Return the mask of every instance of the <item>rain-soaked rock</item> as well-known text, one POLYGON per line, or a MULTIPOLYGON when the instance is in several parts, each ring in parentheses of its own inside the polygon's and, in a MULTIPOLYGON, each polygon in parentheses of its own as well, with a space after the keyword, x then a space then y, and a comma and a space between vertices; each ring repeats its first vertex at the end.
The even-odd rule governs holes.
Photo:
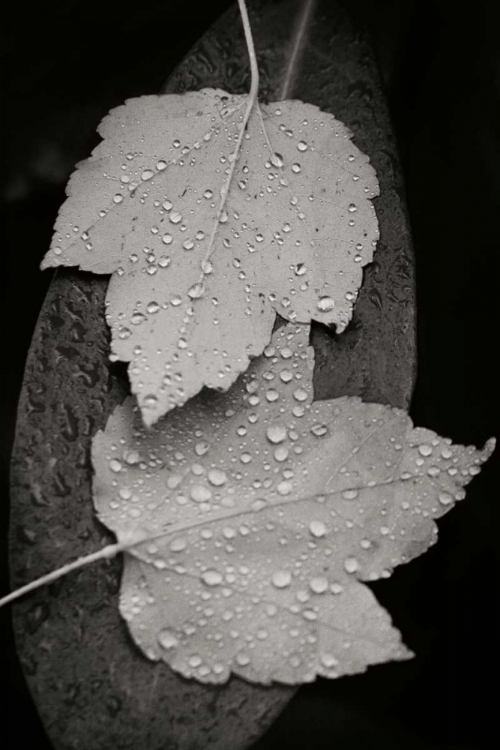
MULTIPOLYGON (((266 689, 233 677, 224 687, 210 687, 180 678, 164 664, 146 660, 133 643, 118 610, 121 559, 98 562, 26 597, 13 607, 17 647, 27 682, 55 750, 188 750, 235 750, 248 747, 269 725, 294 694, 294 689, 277 685, 266 689)), ((13 460, 10 553, 13 588, 114 540, 95 517, 91 496, 90 446, 93 433, 103 428, 110 413, 128 392, 123 367, 109 363, 109 334, 103 317, 107 279, 64 269, 56 273, 40 315, 28 358, 19 408, 13 460)), ((386 107, 368 41, 335 3, 318 2, 306 32, 289 98, 300 98, 334 114, 352 129, 356 145, 370 157, 380 180, 381 196, 374 201, 382 231, 375 262, 367 269, 351 325, 342 336, 316 326, 311 337, 316 351, 315 396, 322 399, 346 394, 403 407, 409 405, 415 370, 413 259, 405 209, 401 172, 386 107)), ((238 93, 249 90, 249 67, 236 4, 212 27, 173 74, 165 90, 174 93, 213 85, 238 93)), ((253 1, 249 3, 260 66, 262 99, 279 99, 291 38, 302 3, 253 1)))

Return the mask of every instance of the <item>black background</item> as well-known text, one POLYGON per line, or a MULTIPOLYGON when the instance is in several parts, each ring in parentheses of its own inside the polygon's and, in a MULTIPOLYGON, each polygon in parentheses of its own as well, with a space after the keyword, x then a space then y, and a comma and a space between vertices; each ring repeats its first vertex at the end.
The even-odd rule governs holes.
MULTIPOLYGON (((414 421, 458 442, 480 445, 498 430, 498 335, 500 175, 500 47, 496 33, 495 2, 480 0, 465 6, 449 1, 345 0, 345 4, 371 33, 384 82, 403 163, 417 267, 418 334, 418 378, 411 411, 414 421)), ((5 531, 8 523, 8 465, 14 431, 16 406, 31 335, 52 274, 37 269, 48 246, 56 213, 64 198, 64 185, 76 161, 86 157, 96 142, 95 129, 103 115, 126 98, 157 91, 192 44, 230 3, 216 0, 196 6, 189 0, 144 0, 129 7, 115 0, 51 0, 42 4, 12 4, 3 12, 1 39, 5 83, 2 94, 3 162, 0 174, 2 226, 5 233, 1 249, 3 346, 0 449, 2 484, 0 528, 5 531)), ((391 579, 373 585, 373 590, 392 615, 417 660, 371 668, 367 674, 332 682, 320 681, 300 693, 256 748, 263 750, 287 748, 442 748, 462 750, 489 748, 496 734, 499 617, 497 575, 500 564, 500 533, 498 508, 498 463, 495 456, 470 486, 467 500, 439 522, 440 542, 423 557, 396 571, 391 579)), ((0 611, 3 661, 0 676, 0 746, 50 749, 16 661, 8 611, 0 611)), ((7 592, 6 535, 2 535, 0 593, 7 592)))

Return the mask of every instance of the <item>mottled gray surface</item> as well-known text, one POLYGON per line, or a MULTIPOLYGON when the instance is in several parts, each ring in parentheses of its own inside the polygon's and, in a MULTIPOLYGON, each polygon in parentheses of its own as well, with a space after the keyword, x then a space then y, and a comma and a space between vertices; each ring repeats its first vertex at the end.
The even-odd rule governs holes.
MULTIPOLYGON (((249 746, 293 696, 293 688, 259 688, 234 678, 223 688, 206 687, 180 678, 161 663, 148 662, 132 644, 117 608, 121 560, 98 563, 35 593, 13 607, 18 652, 31 691, 51 741, 57 750, 189 750, 200 749, 235 750, 249 746)), ((111 537, 95 519, 91 498, 90 444, 93 433, 104 426, 107 417, 126 392, 126 383, 119 368, 111 368, 107 357, 109 338, 103 315, 107 279, 64 270, 56 274, 40 316, 28 359, 19 409, 12 473, 11 552, 12 586, 17 586, 111 541, 111 537)), ((413 263, 398 160, 379 81, 366 39, 353 31, 343 13, 324 0, 314 16, 291 98, 301 98, 335 114, 353 130, 356 144, 371 157, 381 183, 381 196, 375 203, 382 231, 375 264, 368 268, 351 327, 341 337, 316 327, 312 337, 316 351, 315 392, 318 399, 353 393, 366 399, 407 407, 411 394, 415 365, 413 263)), ((238 93, 249 89, 248 65, 237 13, 234 7, 202 40, 170 79, 167 91, 179 91, 217 85, 238 93)), ((279 90, 297 4, 259 0, 249 3, 261 69, 263 98, 274 99, 279 90)))

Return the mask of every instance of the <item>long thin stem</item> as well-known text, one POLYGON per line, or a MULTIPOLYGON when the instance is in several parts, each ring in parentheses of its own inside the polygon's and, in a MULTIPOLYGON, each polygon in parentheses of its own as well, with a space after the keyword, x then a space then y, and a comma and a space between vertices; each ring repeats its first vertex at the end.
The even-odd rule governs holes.
POLYGON ((257 61, 252 34, 245 0, 238 0, 247 46, 250 61, 251 73, 251 86, 249 94, 249 98, 253 103, 255 100, 258 92, 259 84, 259 77, 257 61))
POLYGON ((115 556, 126 549, 129 545, 121 543, 115 543, 107 546, 95 552, 80 558, 61 567, 31 582, 0 599, 0 607, 9 603, 40 587, 51 583, 76 569, 81 568, 101 559, 111 558, 115 556))

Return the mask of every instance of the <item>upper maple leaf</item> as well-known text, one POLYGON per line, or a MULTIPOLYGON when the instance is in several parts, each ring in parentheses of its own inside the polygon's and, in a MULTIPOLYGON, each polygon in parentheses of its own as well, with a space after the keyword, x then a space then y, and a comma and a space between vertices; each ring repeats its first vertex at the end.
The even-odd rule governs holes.
POLYGON ((202 393, 184 407, 169 414, 150 430, 145 430, 132 398, 116 409, 104 430, 94 437, 95 503, 99 518, 116 533, 119 543, 134 545, 126 550, 120 607, 135 641, 150 659, 163 659, 183 675, 207 682, 224 682, 232 671, 248 680, 267 684, 273 681, 295 684, 312 680, 317 674, 332 677, 363 671, 367 665, 410 656, 388 614, 362 582, 388 576, 394 567, 424 552, 438 538, 434 520, 450 509, 493 448, 493 441, 482 450, 456 445, 426 429, 414 427, 405 411, 348 397, 312 403, 312 350, 308 345, 308 326, 289 324, 274 334, 273 343, 225 395, 202 393))
POLYGON ((343 330, 349 321, 362 277, 362 266, 371 261, 378 234, 377 218, 370 199, 378 194, 378 182, 368 159, 352 142, 349 130, 332 115, 296 100, 253 106, 247 96, 233 96, 221 90, 206 89, 181 95, 145 96, 130 100, 110 112, 98 128, 103 140, 89 159, 78 165, 67 186, 68 197, 57 218, 53 243, 41 266, 78 265, 82 270, 113 274, 108 288, 106 316, 112 331, 112 355, 129 363, 129 377, 146 423, 151 425, 168 410, 187 401, 204 386, 225 391, 269 342, 277 313, 291 321, 307 323, 314 319, 343 330))

